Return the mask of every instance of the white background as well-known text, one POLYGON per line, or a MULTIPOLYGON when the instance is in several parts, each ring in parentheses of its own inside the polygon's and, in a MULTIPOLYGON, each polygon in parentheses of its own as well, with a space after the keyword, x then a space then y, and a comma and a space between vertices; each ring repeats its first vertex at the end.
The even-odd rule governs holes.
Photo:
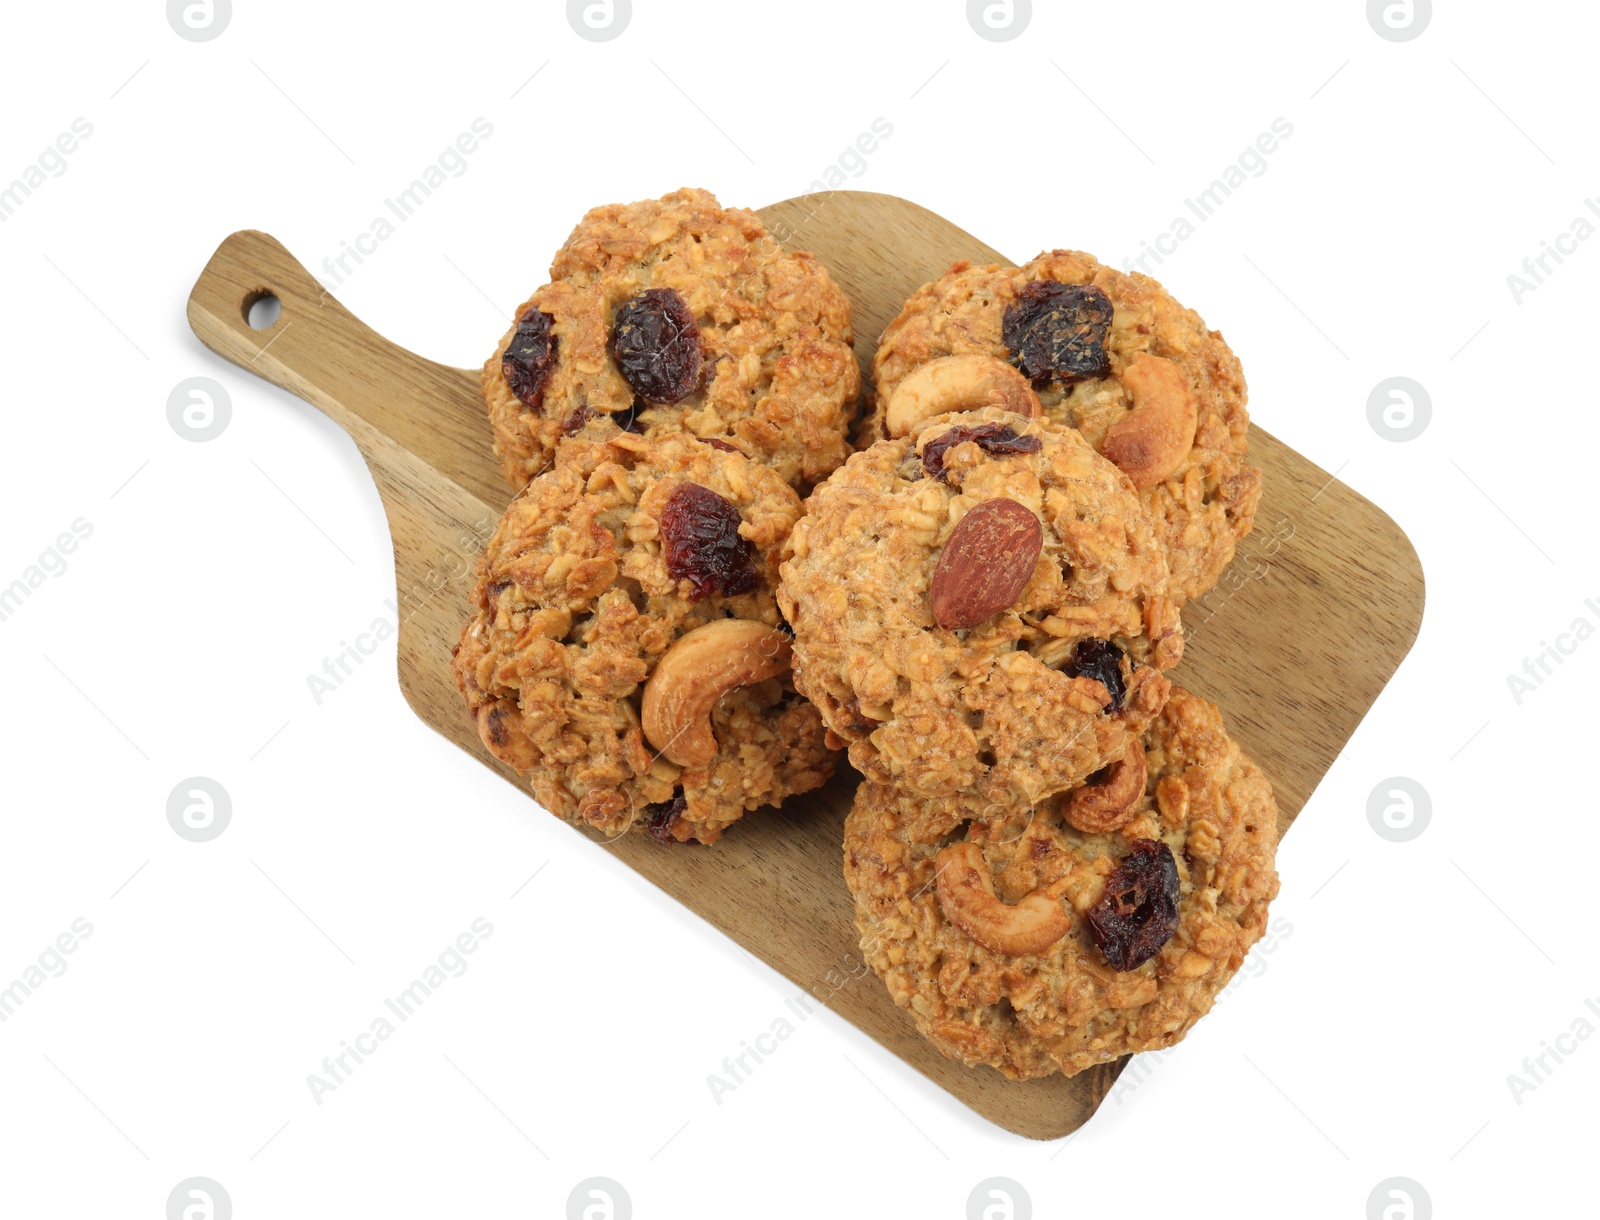
POLYGON ((225 1185, 237 1216, 562 1216, 574 1184, 596 1174, 622 1182, 637 1216, 962 1215, 978 1181, 1003 1174, 1028 1192, 1035 1214, 1362 1217, 1377 1182, 1399 1174, 1423 1184, 1437 1216, 1592 1215, 1597 1037, 1517 1100, 1506 1080, 1596 1003, 1593 641, 1517 702, 1506 677, 1581 616, 1600 627, 1592 467, 1600 443, 1592 353, 1600 241, 1588 241, 1518 303, 1506 279, 1600 194, 1592 125, 1593 5, 1444 3, 1414 42, 1380 39, 1360 3, 1041 3, 1014 41, 979 39, 959 3, 692 4, 642 0, 614 42, 581 40, 558 3, 372 4, 239 0, 221 37, 195 44, 174 34, 159 1, 6 8, 0 184, 18 176, 80 116, 94 131, 0 226, 5 411, 0 586, 20 578, 77 518, 93 532, 0 627, 7 788, 0 851, 0 985, 20 975, 78 917, 94 932, 0 1027, 0 1191, 14 1216, 159 1218, 177 1181, 202 1174, 225 1185), (719 1105, 706 1077, 781 1015, 794 988, 424 727, 400 698, 390 643, 318 707, 305 681, 394 595, 391 549, 378 498, 350 441, 318 412, 209 354, 186 327, 183 302, 211 250, 232 229, 263 227, 317 270, 480 116, 494 134, 337 292, 359 316, 404 346, 456 365, 478 365, 585 207, 700 184, 750 207, 802 192, 879 116, 894 129, 849 185, 914 198, 1018 258, 1068 244, 1121 264, 1281 116, 1294 134, 1156 273, 1227 335, 1247 368, 1254 419, 1389 511, 1413 538, 1428 575, 1428 610, 1418 644, 1282 845, 1279 915, 1293 928, 1188 1041, 1066 1143, 1036 1144, 991 1127, 831 1014, 819 1012, 719 1105), (305 1080, 480 915, 495 927, 469 965, 319 1106, 305 1080), (212 843, 184 842, 166 823, 168 792, 198 774, 232 794, 232 824, 212 843), (234 411, 222 436, 197 445, 168 426, 168 392, 196 374, 221 382, 234 411), (1368 392, 1394 374, 1426 386, 1433 418, 1415 441, 1384 440, 1367 421, 1368 392), (1431 795, 1432 823, 1411 843, 1388 843, 1367 823, 1368 794, 1397 774, 1431 795))

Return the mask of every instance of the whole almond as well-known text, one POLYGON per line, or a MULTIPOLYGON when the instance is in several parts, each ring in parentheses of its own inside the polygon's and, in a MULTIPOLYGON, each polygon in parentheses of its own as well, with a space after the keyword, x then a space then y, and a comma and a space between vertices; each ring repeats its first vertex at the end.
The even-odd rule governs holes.
POLYGON ((955 631, 978 626, 1015 602, 1031 578, 1042 550, 1042 527, 1034 512, 1014 500, 999 498, 984 501, 969 510, 953 530, 936 567, 929 589, 932 615, 939 627, 955 631))

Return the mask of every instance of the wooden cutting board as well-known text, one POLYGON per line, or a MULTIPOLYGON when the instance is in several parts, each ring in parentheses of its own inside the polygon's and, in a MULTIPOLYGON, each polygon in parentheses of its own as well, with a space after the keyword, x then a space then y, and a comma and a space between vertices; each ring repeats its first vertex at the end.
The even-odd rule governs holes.
MULTIPOLYGON (((318 406, 353 436, 379 489, 393 535, 401 622, 398 642, 400 687, 421 719, 526 793, 526 784, 484 752, 450 675, 451 649, 466 618, 475 558, 511 496, 493 459, 477 371, 433 363, 386 341, 347 312, 273 237, 243 230, 225 239, 202 273, 188 301, 188 319, 201 341, 224 357, 318 406), (266 294, 281 300, 281 315, 272 327, 257 332, 245 320, 251 304, 266 294)), ((1273 781, 1286 830, 1412 645, 1423 613, 1423 576, 1410 541, 1384 512, 1257 427, 1251 430, 1251 455, 1263 468, 1265 490, 1255 528, 1219 589, 1184 611, 1189 643, 1176 679, 1221 704, 1231 730, 1273 781)), ((858 956, 851 901, 841 876, 842 825, 856 777, 848 771, 824 789, 743 819, 715 848, 663 848, 645 836, 589 837, 992 1122, 1033 1139, 1059 1138, 1083 1124, 1107 1095, 1126 1059, 1073 1077, 1017 1082, 946 1059, 922 1039, 858 956)), ((909 295, 956 260, 1012 261, 920 206, 883 194, 839 192, 778 203, 760 212, 770 229, 789 247, 812 250, 827 266, 853 302, 859 359, 868 369, 878 337, 909 295)), ((482 354, 500 337, 485 330, 482 354)))

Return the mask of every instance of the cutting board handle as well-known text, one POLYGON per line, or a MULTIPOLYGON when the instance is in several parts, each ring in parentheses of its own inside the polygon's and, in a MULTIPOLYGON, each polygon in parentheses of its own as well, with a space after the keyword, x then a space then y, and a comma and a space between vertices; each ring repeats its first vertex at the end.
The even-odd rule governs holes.
POLYGON ((398 447, 409 454, 426 454, 438 472, 494 505, 510 497, 494 475, 489 427, 481 399, 475 391, 477 373, 432 362, 390 342, 355 317, 276 239, 260 231, 241 230, 226 237, 203 269, 189 297, 186 316, 201 342, 223 357, 317 406, 354 437, 383 491, 387 465, 398 447), (280 315, 271 326, 257 331, 247 321, 252 304, 269 295, 280 301, 280 315))

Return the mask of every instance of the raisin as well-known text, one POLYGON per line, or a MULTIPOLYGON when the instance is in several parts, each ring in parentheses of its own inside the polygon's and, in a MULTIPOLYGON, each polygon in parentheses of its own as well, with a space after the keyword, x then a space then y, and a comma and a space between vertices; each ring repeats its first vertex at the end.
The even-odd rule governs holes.
POLYGON ((880 722, 866 716, 863 712, 858 699, 851 698, 847 703, 836 705, 840 721, 848 731, 862 735, 867 735, 877 728, 880 722))
POLYGON ((744 455, 744 451, 729 442, 716 438, 700 438, 707 444, 717 449, 728 452, 736 453, 744 455))
POLYGON ((639 421, 640 415, 649 405, 636 398, 625 411, 612 414, 612 420, 623 431, 636 434, 643 434, 645 430, 643 425, 639 421))
POLYGON ((651 404, 674 404, 694 393, 701 384, 703 361, 700 333, 693 315, 683 298, 673 289, 648 289, 624 304, 616 314, 613 332, 613 353, 624 378, 639 396, 651 404))
POLYGON ((680 792, 675 795, 674 800, 648 805, 644 811, 645 825, 648 834, 659 843, 667 846, 679 842, 672 833, 672 828, 686 808, 686 796, 680 792))
POLYGON ((575 410, 562 425, 563 435, 571 435, 579 431, 591 420, 597 418, 607 418, 619 428, 630 433, 642 433, 644 430, 637 417, 646 405, 636 399, 628 408, 620 412, 609 413, 597 411, 586 405, 575 410))
POLYGON ((714 594, 735 595, 749 592, 758 586, 758 576, 749 566, 756 548, 738 532, 742 519, 737 507, 720 495, 695 483, 680 483, 669 495, 661 515, 659 528, 668 573, 676 580, 687 580, 692 584, 691 601, 714 594))
POLYGON ((1110 374, 1110 361, 1105 349, 1106 334, 1115 310, 1108 296, 1099 287, 1064 284, 1046 279, 1027 283, 1015 304, 1008 306, 1003 314, 1002 337, 1018 368, 1038 386, 1054 379, 1064 386, 1093 378, 1102 378, 1110 374))
POLYGON ((1107 880, 1102 899, 1085 914, 1091 936, 1106 960, 1118 972, 1132 971, 1153 958, 1178 928, 1179 877, 1173 853, 1163 841, 1136 840, 1129 854, 1107 880))
POLYGON ((554 318, 536 309, 530 309, 520 318, 515 332, 502 357, 502 374, 517 399, 537 412, 541 407, 545 389, 554 367, 558 344, 552 330, 554 318))
POLYGON ((989 454, 994 456, 1039 452, 1043 446, 1039 437, 1019 435, 1010 425, 1002 423, 989 423, 973 427, 961 426, 952 428, 925 445, 922 456, 923 467, 927 473, 942 482, 947 478, 944 465, 947 450, 965 441, 973 441, 989 454))
POLYGON ((1087 677, 1103 683, 1110 696, 1110 702, 1105 711, 1110 714, 1121 710, 1126 692, 1126 684, 1121 665, 1124 653, 1118 646, 1107 640, 1092 638, 1079 641, 1072 656, 1061 670, 1069 677, 1087 677))

